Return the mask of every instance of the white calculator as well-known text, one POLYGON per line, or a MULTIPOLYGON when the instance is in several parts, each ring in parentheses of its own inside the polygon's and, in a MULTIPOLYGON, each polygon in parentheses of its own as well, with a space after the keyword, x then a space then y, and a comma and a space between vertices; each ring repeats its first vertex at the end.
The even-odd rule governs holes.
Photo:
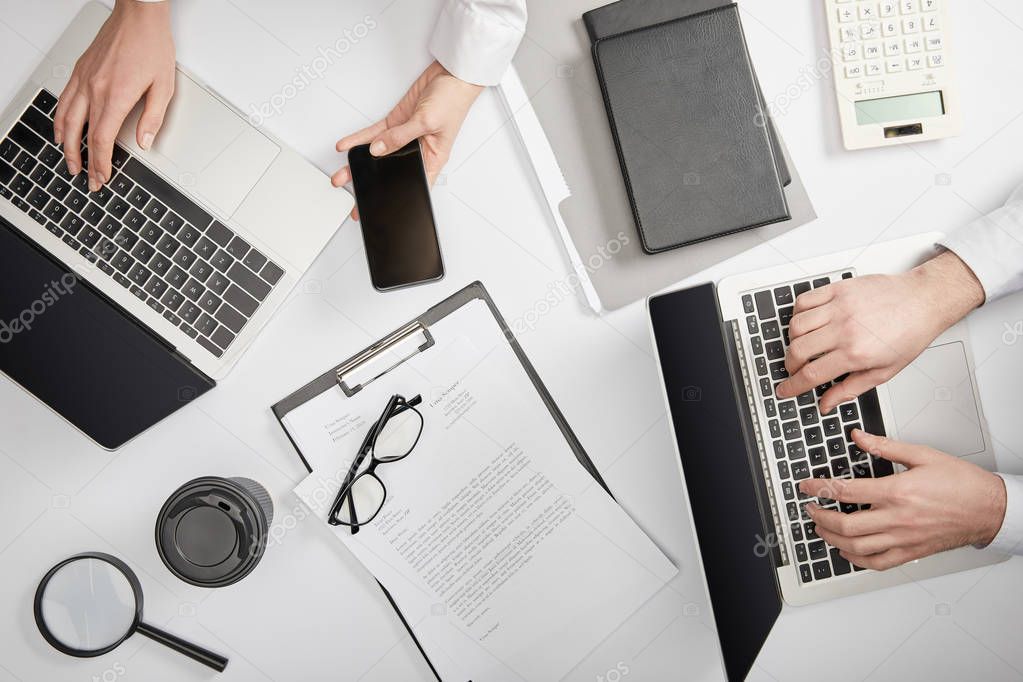
POLYGON ((949 29, 946 5, 954 0, 826 0, 834 77, 845 148, 850 150, 930 140, 958 135, 962 115, 949 50, 949 29))

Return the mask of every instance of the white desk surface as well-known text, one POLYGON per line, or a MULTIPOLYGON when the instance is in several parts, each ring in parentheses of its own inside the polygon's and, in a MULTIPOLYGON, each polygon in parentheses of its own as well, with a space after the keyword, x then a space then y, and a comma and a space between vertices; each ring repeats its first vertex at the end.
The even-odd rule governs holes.
MULTIPOLYGON (((487 91, 473 109, 434 197, 448 273, 440 284, 383 295, 370 287, 358 225, 346 222, 293 295, 229 377, 217 389, 112 455, 92 445, 4 378, 0 387, 0 681, 219 679, 206 669, 138 635, 101 659, 71 659, 52 651, 36 633, 30 602, 39 577, 55 562, 81 550, 105 550, 128 560, 143 582, 147 619, 231 657, 222 680, 431 680, 430 672, 369 574, 303 515, 290 491, 304 471, 267 407, 297 386, 472 280, 482 279, 507 319, 530 322, 523 346, 620 502, 680 566, 681 575, 578 666, 569 680, 721 679, 716 643, 665 419, 642 303, 597 319, 566 286, 569 270, 525 158, 495 93, 487 91), (266 485, 276 499, 275 540, 255 572, 235 586, 215 591, 191 587, 171 576, 157 556, 152 536, 156 513, 166 496, 183 481, 205 474, 250 476, 266 485)), ((743 0, 743 19, 766 98, 790 100, 776 119, 822 218, 702 275, 699 280, 920 231, 955 228, 998 206, 1023 177, 1023 65, 1015 49, 1023 38, 1023 9, 1011 0, 953 3, 957 63, 966 111, 965 133, 956 140, 850 154, 841 149, 830 73, 815 79, 810 69, 826 61, 823 4, 743 0)), ((384 114, 428 61, 426 46, 438 0, 175 0, 178 59, 241 109, 266 101, 347 31, 364 36, 265 125, 328 172, 339 166, 334 140, 384 114)), ((807 608, 785 609, 750 678, 758 680, 1019 679, 1023 672, 1019 622, 1023 607, 1023 559, 988 568, 807 608)), ((1023 300, 1016 296, 976 313, 973 329, 982 393, 1003 471, 1023 473, 1023 420, 1018 419, 1023 343, 1002 334, 1023 318, 1023 300)), ((79 7, 81 0, 0 1, 0 100, 11 96, 79 7)), ((744 491, 720 490, 722 508, 744 491)))

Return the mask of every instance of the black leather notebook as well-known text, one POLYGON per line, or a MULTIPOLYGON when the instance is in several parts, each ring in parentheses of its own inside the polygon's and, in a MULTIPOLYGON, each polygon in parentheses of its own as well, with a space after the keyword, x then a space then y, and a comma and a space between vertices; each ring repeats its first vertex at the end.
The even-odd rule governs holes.
POLYGON ((745 42, 736 4, 730 4, 669 21, 598 38, 593 45, 593 56, 633 213, 645 252, 655 253, 790 218, 783 188, 783 176, 775 156, 766 115, 745 42))
MULTIPOLYGON (((704 11, 731 4, 722 0, 619 0, 612 3, 584 13, 583 19, 591 43, 605 37, 681 18, 704 11)), ((768 130, 775 158, 782 180, 782 184, 787 187, 791 182, 791 175, 786 163, 779 136, 769 112, 754 70, 754 79, 761 108, 766 112, 769 126, 768 130)))

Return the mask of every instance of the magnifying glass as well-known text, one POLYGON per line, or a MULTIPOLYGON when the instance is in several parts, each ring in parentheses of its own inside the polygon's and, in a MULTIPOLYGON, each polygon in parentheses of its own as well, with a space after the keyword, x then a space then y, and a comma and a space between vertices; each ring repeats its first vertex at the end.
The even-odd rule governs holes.
POLYGON ((49 644, 62 653, 77 657, 95 657, 110 652, 134 633, 138 632, 220 672, 226 668, 228 659, 142 622, 143 596, 140 582, 135 574, 123 561, 104 553, 85 553, 70 557, 54 566, 42 579, 35 594, 34 613, 38 629, 49 644))

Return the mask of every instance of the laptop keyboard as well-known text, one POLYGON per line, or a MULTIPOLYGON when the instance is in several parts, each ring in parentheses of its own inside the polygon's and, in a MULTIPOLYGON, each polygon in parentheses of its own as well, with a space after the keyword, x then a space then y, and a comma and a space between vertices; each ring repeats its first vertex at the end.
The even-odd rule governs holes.
MULTIPOLYGON (((58 100, 49 91, 41 90, 0 145, 0 194, 84 257, 216 357, 221 357, 282 277, 285 271, 152 171, 120 145, 114 146, 112 178, 99 192, 88 193, 88 175, 84 171, 73 177, 68 171, 61 151, 53 145, 53 114, 58 100)), ((83 140, 83 166, 87 162, 88 148, 83 140)))
POLYGON ((829 382, 795 398, 778 400, 774 389, 788 376, 784 362, 789 341, 788 326, 792 316, 795 299, 804 292, 829 284, 835 278, 847 279, 853 276, 851 272, 840 272, 742 295, 745 323, 753 352, 752 383, 768 419, 769 431, 765 438, 783 494, 779 512, 787 517, 793 542, 794 558, 803 584, 820 581, 862 570, 846 561, 815 532, 815 526, 804 507, 812 500, 824 508, 850 513, 870 507, 807 496, 798 491, 798 482, 808 478, 864 478, 888 476, 895 472, 889 461, 868 454, 854 444, 850 435, 853 428, 884 436, 885 432, 876 390, 871 390, 853 401, 843 403, 829 415, 820 415, 818 400, 833 384, 829 382))

